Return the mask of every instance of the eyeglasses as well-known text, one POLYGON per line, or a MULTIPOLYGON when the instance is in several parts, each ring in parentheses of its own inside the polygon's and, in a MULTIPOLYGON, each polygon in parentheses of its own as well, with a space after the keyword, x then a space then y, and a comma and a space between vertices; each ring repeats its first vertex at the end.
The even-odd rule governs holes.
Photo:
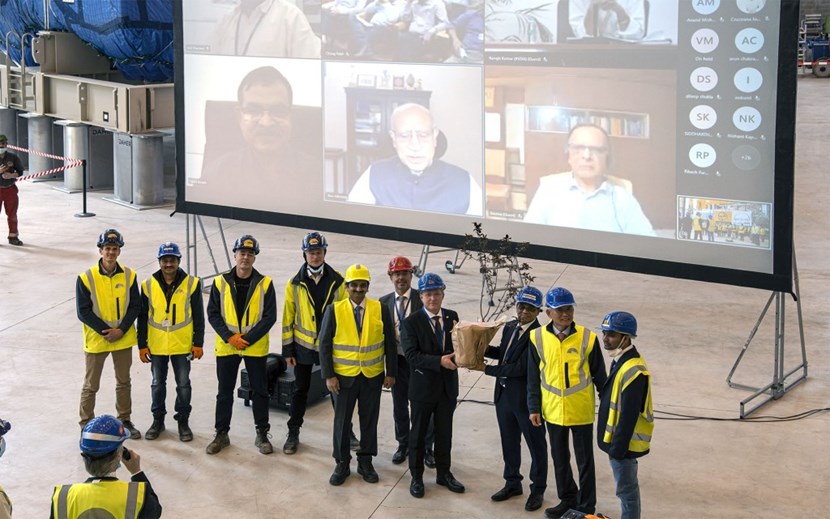
POLYGON ((424 141, 433 137, 435 131, 433 128, 428 130, 409 130, 401 132, 397 132, 393 131, 394 138, 398 141, 411 141, 413 137, 417 137, 418 141, 424 141))
POLYGON ((568 147, 569 152, 577 154, 584 154, 587 150, 592 156, 597 156, 605 154, 608 152, 608 148, 600 146, 593 146, 578 144, 569 144, 568 147))
POLYGON ((291 111, 290 107, 282 106, 257 105, 254 104, 250 105, 242 105, 239 109, 242 119, 246 121, 261 121, 267 112, 271 119, 286 120, 290 118, 291 111))

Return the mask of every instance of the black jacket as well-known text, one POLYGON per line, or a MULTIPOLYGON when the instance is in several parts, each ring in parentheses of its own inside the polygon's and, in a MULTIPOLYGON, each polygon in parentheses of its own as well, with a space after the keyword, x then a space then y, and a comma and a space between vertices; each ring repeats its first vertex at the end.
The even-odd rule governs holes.
MULTIPOLYGON (((392 322, 392 326, 394 326, 394 318, 396 311, 397 297, 397 293, 394 291, 379 298, 379 300, 382 305, 387 308, 392 322)), ((410 291, 410 299, 408 303, 407 317, 422 309, 423 308, 423 304, 420 299, 420 294, 416 289, 412 288, 410 291)), ((397 354, 404 355, 402 347, 396 335, 395 339, 397 346, 397 354)), ((404 324, 400 322, 401 330, 404 324)))
MULTIPOLYGON (((242 337, 252 345, 268 334, 270 330, 276 322, 277 318, 276 299, 273 281, 265 293, 261 320, 246 333, 242 337)), ((211 289, 207 312, 208 320, 215 331, 226 343, 234 333, 226 325, 220 301, 220 294, 215 283, 211 289)), ((253 268, 249 290, 246 299, 246 307, 249 303, 253 290, 262 280, 264 276, 253 268)), ((236 266, 222 275, 230 287, 233 298, 236 302, 236 291, 234 281, 236 266)), ((245 314, 237 309, 237 315, 245 314)))
POLYGON ((452 329, 459 318, 456 312, 442 308, 441 312, 445 349, 442 353, 441 346, 435 338, 432 326, 425 311, 419 311, 409 316, 404 322, 401 332, 401 342, 407 360, 411 368, 409 391, 409 400, 421 402, 436 402, 443 397, 456 401, 458 394, 458 370, 450 370, 440 366, 440 360, 443 355, 454 351, 451 334, 452 329))
POLYGON ((509 321, 505 326, 499 347, 488 347, 485 353, 485 357, 498 360, 498 365, 490 365, 485 367, 485 375, 497 377, 494 394, 494 402, 498 402, 503 392, 508 390, 511 396, 510 401, 523 408, 527 406, 527 349, 532 346, 530 342, 530 332, 541 326, 536 318, 510 350, 510 356, 505 363, 504 356, 515 329, 519 326, 519 320, 509 321))
POLYGON ((610 372, 607 380, 600 390, 600 399, 597 417, 597 440, 599 448, 614 459, 634 458, 643 456, 649 452, 630 452, 628 448, 639 414, 645 407, 648 388, 648 377, 641 375, 631 382, 622 393, 618 405, 620 417, 611 443, 604 442, 604 433, 608 418, 612 390, 615 378, 619 375, 619 369, 628 359, 641 357, 636 349, 633 347, 618 358, 610 372))

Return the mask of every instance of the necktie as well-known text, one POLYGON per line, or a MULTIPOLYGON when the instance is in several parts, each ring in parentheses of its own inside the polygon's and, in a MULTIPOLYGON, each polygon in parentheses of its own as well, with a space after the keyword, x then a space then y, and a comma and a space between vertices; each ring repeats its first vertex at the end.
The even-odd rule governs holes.
POLYGON ((514 329, 510 339, 507 344, 507 347, 501 360, 506 363, 510 356, 510 352, 511 352, 514 345, 517 341, 521 333, 521 327, 517 325, 514 329))
POLYGON ((565 332, 559 332, 557 335, 558 338, 561 342, 565 340, 567 336, 565 332))
POLYGON ((360 306, 355 306, 354 309, 354 313, 356 325, 357 327, 358 335, 362 335, 362 307, 360 306))
POLYGON ((435 337, 440 346, 443 352, 444 346, 444 340, 443 331, 440 320, 442 319, 438 316, 432 318, 434 322, 434 329, 435 337))

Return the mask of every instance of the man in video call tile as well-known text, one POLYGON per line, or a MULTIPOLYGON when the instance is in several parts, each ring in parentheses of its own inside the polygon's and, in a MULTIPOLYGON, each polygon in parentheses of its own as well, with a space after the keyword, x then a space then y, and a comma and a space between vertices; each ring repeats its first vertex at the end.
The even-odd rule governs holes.
MULTIPOLYGON (((321 159, 300 152, 292 139, 293 129, 292 109, 293 93, 290 83, 275 67, 265 66, 253 70, 247 74, 238 87, 238 104, 236 108, 236 119, 232 123, 238 124, 243 144, 236 148, 230 148, 214 160, 210 158, 210 150, 206 150, 202 175, 194 187, 205 185, 215 192, 218 186, 230 188, 236 182, 255 182, 254 190, 280 185, 287 186, 301 183, 320 176, 322 169, 321 159)), ((217 144, 228 143, 220 138, 212 143, 217 144)), ((213 131, 221 133, 221 128, 213 131)))
POLYGON ((645 24, 646 20, 644 0, 569 0, 569 22, 576 38, 593 37, 599 37, 628 40, 641 40, 645 35, 645 24))
POLYGON ((482 215, 482 195, 481 188, 468 172, 459 167, 435 158, 439 130, 434 125, 432 116, 428 109, 418 104, 408 103, 397 107, 391 117, 392 128, 390 135, 397 155, 374 163, 362 174, 348 195, 349 202, 437 212, 476 215, 482 215))
POLYGON ((566 152, 571 171, 540 177, 540 184, 528 208, 524 221, 530 223, 653 236, 654 232, 650 222, 643 212, 638 202, 630 192, 630 182, 611 176, 608 172, 611 161, 611 142, 606 132, 600 127, 589 124, 580 124, 571 129, 566 152))
POLYGON ((210 52, 223 55, 306 58, 321 58, 321 41, 312 30, 308 20, 300 8, 285 0, 240 0, 239 4, 218 21, 214 29, 210 52))

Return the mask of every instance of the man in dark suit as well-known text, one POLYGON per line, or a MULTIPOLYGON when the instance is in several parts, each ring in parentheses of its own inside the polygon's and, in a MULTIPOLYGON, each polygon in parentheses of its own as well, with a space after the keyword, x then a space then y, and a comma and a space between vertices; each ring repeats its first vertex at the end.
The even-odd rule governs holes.
POLYGON ((446 486, 451 492, 464 493, 465 487, 450 473, 451 461, 452 422, 458 394, 458 375, 451 335, 451 330, 459 319, 457 312, 441 308, 446 286, 438 274, 426 273, 420 278, 418 288, 424 308, 405 319, 401 334, 401 343, 411 369, 409 385, 409 396, 412 412, 412 427, 409 438, 409 467, 412 478, 410 488, 411 495, 417 498, 424 497, 423 475, 424 465, 425 436, 430 418, 434 419, 435 445, 434 453, 437 471, 436 484, 446 486))
POLYGON ((544 428, 531 426, 527 403, 527 350, 530 343, 530 332, 541 326, 537 319, 543 302, 543 294, 533 286, 525 286, 516 294, 516 311, 517 319, 509 322, 505 326, 499 347, 488 347, 485 353, 486 357, 498 360, 498 365, 485 366, 485 374, 496 378, 494 399, 503 455, 505 486, 490 497, 494 501, 503 501, 523 493, 521 482, 523 478, 520 472, 521 464, 521 439, 523 435, 531 453, 530 495, 525 505, 526 511, 535 511, 541 507, 546 486, 547 474, 547 445, 544 428))
MULTIPOLYGON (((401 256, 396 256, 389 262, 388 273, 395 290, 383 296, 379 300, 388 311, 385 315, 389 315, 394 322, 395 334, 397 346, 398 375, 396 379, 396 384, 392 387, 393 411, 395 430, 395 436, 398 443, 398 447, 392 458, 393 464, 401 464, 407 459, 410 425, 409 398, 409 381, 410 369, 403 351, 400 339, 400 331, 406 318, 422 309, 423 305, 418 291, 411 288, 413 265, 408 258, 401 256)), ((435 461, 433 453, 434 434, 432 421, 430 420, 425 439, 425 447, 424 462, 427 467, 435 469, 435 461)))

